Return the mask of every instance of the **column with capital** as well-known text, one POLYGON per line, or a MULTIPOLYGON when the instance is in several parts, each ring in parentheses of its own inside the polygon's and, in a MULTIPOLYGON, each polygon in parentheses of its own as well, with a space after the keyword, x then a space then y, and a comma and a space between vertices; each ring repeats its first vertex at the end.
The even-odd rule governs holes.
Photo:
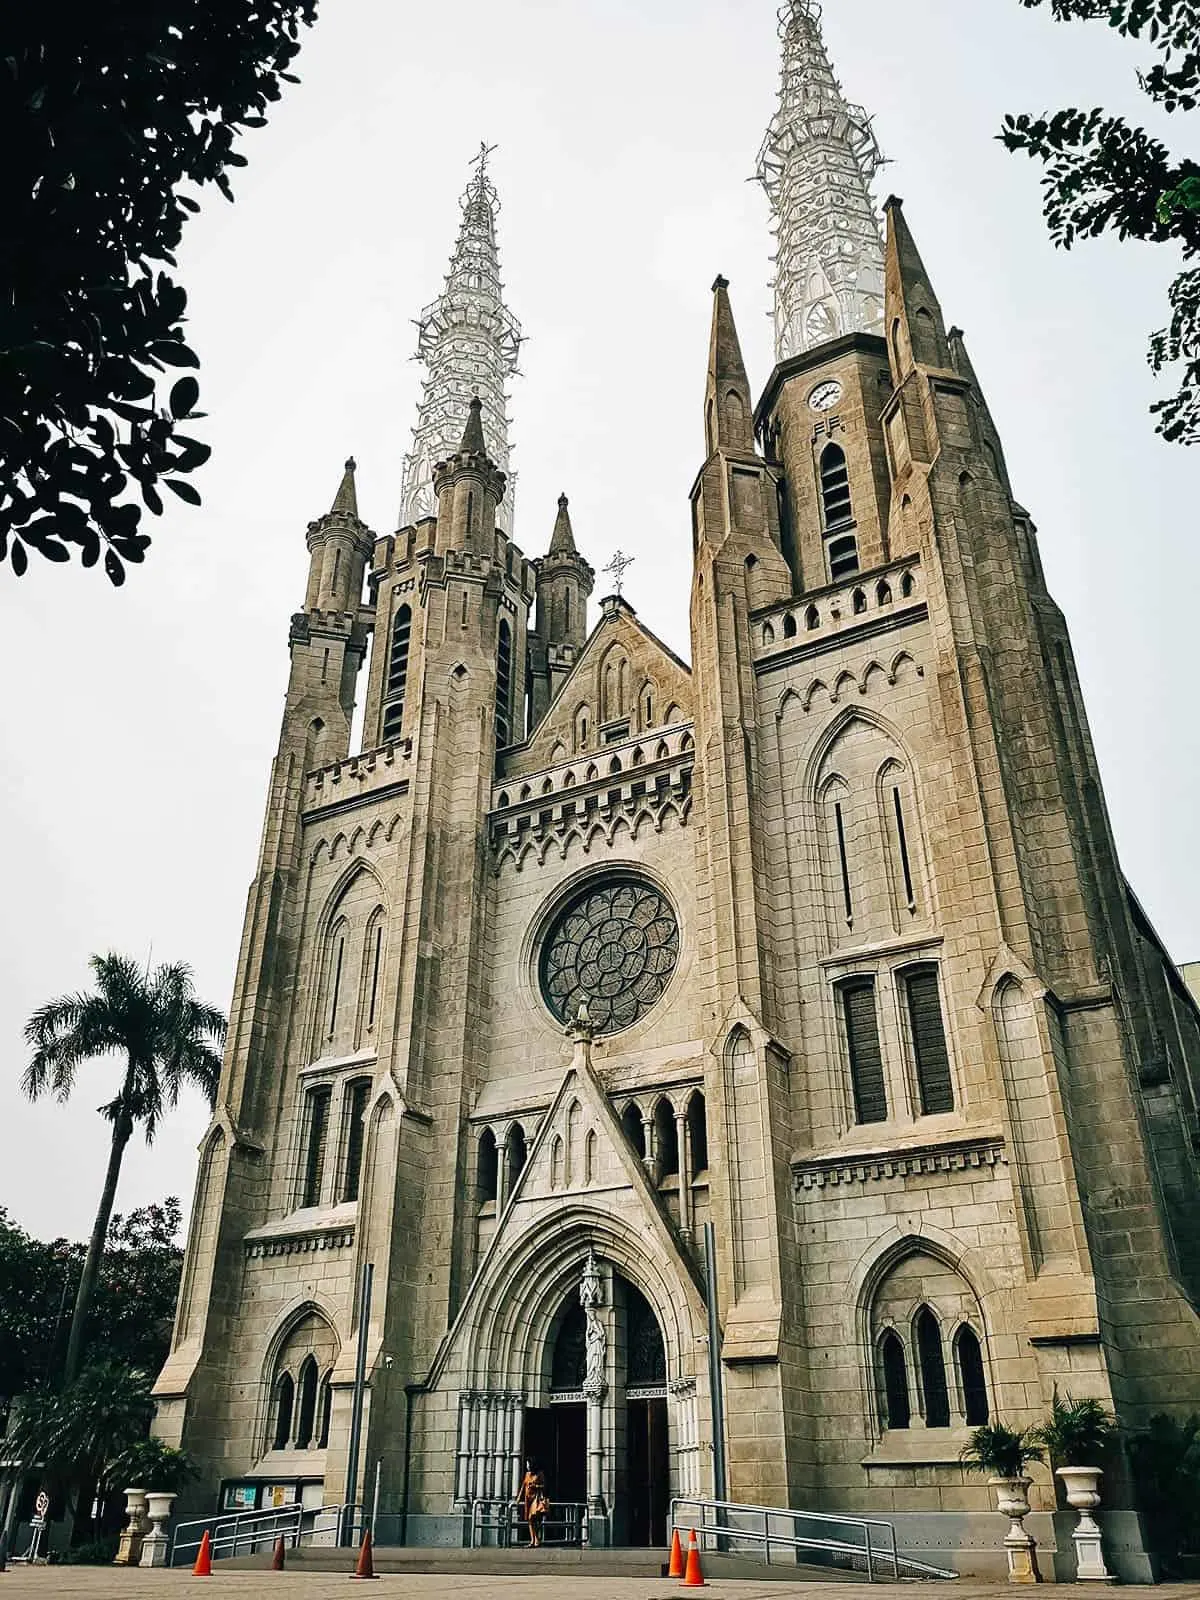
POLYGON ((598 1309, 603 1301, 602 1281, 594 1252, 590 1251, 584 1266, 579 1293, 586 1320, 585 1367, 584 1391, 587 1407, 588 1459, 588 1517, 603 1517, 605 1513, 603 1490, 603 1400, 606 1389, 607 1334, 598 1309))
POLYGON ((509 1495, 514 1501, 518 1496, 523 1476, 524 1400, 520 1394, 514 1394, 510 1396, 511 1418, 510 1486, 509 1495))
POLYGON ((680 1231, 685 1240, 690 1242, 692 1226, 692 1155, 688 1133, 687 1110, 676 1110, 675 1117, 677 1128, 677 1142, 680 1191, 680 1231))
POLYGON ((458 1444, 456 1456, 456 1492, 455 1507, 459 1510, 467 1510, 470 1504, 470 1434, 473 1417, 473 1395, 467 1392, 460 1395, 459 1406, 458 1444))

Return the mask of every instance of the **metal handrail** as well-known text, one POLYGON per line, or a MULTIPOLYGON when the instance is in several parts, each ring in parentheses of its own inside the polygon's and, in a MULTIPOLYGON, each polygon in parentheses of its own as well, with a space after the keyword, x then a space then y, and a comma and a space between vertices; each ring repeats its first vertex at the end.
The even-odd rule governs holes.
POLYGON ((211 1556, 215 1560, 240 1554, 253 1554, 265 1546, 273 1546, 280 1536, 294 1548, 318 1535, 332 1535, 334 1542, 354 1543, 363 1526, 362 1508, 359 1504, 308 1508, 295 1504, 289 1506, 214 1515, 178 1523, 173 1532, 168 1566, 184 1565, 199 1550, 205 1530, 209 1532, 211 1556))
POLYGON ((789 1549, 798 1561, 802 1551, 863 1561, 868 1582, 875 1581, 877 1567, 882 1564, 892 1578, 899 1581, 902 1566, 927 1577, 955 1578, 955 1572, 913 1561, 898 1553, 894 1525, 887 1520, 685 1497, 675 1497, 670 1503, 668 1532, 696 1530, 702 1548, 721 1550, 738 1541, 762 1545, 764 1562, 770 1565, 772 1545, 789 1549), (762 1518, 762 1528, 731 1526, 729 1517, 762 1518), (800 1533, 799 1524, 826 1524, 837 1534, 800 1533), (791 1523, 791 1534, 772 1530, 771 1518, 791 1523), (700 1512, 699 1519, 680 1518, 679 1507, 691 1507, 700 1512), (861 1543, 845 1536, 850 1530, 861 1530, 861 1543))
MULTIPOLYGON (((481 1534, 495 1532, 497 1548, 512 1548, 520 1543, 521 1518, 517 1516, 516 1503, 510 1500, 488 1500, 474 1500, 471 1505, 470 1548, 481 1548, 481 1534)), ((542 1541, 549 1544, 587 1545, 589 1528, 586 1502, 550 1501, 550 1510, 543 1519, 543 1532, 550 1529, 563 1529, 563 1536, 542 1541)))

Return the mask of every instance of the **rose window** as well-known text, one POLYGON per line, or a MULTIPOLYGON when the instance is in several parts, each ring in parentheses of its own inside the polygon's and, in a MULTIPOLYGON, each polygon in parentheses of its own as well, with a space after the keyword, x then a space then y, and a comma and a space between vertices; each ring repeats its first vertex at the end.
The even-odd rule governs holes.
POLYGON ((551 1011, 562 1023, 574 1019, 585 1002, 591 1023, 599 1033, 610 1033, 630 1025, 644 1015, 662 995, 678 962, 679 928, 672 906, 656 888, 641 880, 622 880, 587 889, 568 904, 552 924, 542 946, 540 969, 541 990, 551 1011))

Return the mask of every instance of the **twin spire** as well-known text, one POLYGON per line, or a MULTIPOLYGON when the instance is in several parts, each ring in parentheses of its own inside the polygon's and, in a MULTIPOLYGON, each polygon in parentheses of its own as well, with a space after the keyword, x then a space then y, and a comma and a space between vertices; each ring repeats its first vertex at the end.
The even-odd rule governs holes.
POLYGON ((879 223, 870 195, 870 182, 883 159, 866 110, 845 100, 822 39, 818 0, 786 0, 780 13, 782 65, 778 105, 760 150, 756 173, 770 200, 777 243, 775 279, 775 356, 779 363, 847 332, 880 332, 884 297, 884 254, 879 223))
POLYGON ((487 168, 492 148, 483 143, 473 162, 474 172, 460 201, 462 221, 441 295, 420 312, 417 354, 427 370, 410 450, 404 458, 400 518, 401 527, 437 514, 432 478, 434 465, 456 453, 474 395, 480 400, 481 424, 489 458, 506 477, 508 490, 498 512, 499 526, 511 536, 515 477, 509 470, 510 451, 507 382, 517 371, 522 334, 520 324, 505 303, 496 234, 500 200, 487 168))
MULTIPOLYGON (((818 0, 785 0, 780 15, 782 66, 778 104, 759 153, 756 173, 770 200, 777 243, 775 289, 775 356, 781 362, 848 332, 883 332, 884 298, 919 284, 936 330, 918 318, 914 337, 927 344, 910 356, 931 366, 952 364, 944 323, 897 202, 889 202, 888 264, 869 186, 882 158, 867 112, 845 100, 823 43, 818 0)), ((437 514, 433 467, 460 452, 484 453, 508 483, 496 520, 511 537, 514 477, 510 472, 506 381, 516 373, 522 330, 504 301, 496 236, 499 196, 487 170, 491 148, 483 144, 461 203, 462 221, 442 293, 419 316, 418 354, 428 367, 411 448, 404 459, 401 526, 437 514)), ((753 452, 753 404, 724 279, 715 282, 706 403, 706 434, 709 451, 753 452)), ((562 496, 550 546, 552 554, 576 553, 566 501, 562 496)), ((357 515, 352 461, 348 463, 333 509, 357 515)))

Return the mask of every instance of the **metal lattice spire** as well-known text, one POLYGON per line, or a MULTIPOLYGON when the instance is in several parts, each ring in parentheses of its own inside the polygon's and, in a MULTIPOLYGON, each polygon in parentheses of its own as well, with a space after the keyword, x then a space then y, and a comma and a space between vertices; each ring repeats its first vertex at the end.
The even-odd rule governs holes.
POLYGON ((498 524, 511 536, 516 475, 510 473, 506 382, 518 369, 521 326, 504 303, 496 235, 499 199, 486 167, 493 147, 482 144, 473 164, 476 170, 461 200, 462 221, 442 294, 419 314, 417 356, 428 368, 411 448, 404 460, 400 525, 405 526, 437 512, 432 482, 433 466, 457 451, 474 394, 482 403, 482 422, 489 458, 508 478, 507 488, 498 513, 498 524))
POLYGON ((783 58, 778 107, 760 150, 756 174, 770 198, 777 241, 775 289, 776 360, 781 361, 847 332, 882 330, 884 290, 884 254, 879 221, 870 196, 870 181, 883 159, 865 109, 846 103, 822 40, 818 0, 787 0, 779 14, 783 58))

